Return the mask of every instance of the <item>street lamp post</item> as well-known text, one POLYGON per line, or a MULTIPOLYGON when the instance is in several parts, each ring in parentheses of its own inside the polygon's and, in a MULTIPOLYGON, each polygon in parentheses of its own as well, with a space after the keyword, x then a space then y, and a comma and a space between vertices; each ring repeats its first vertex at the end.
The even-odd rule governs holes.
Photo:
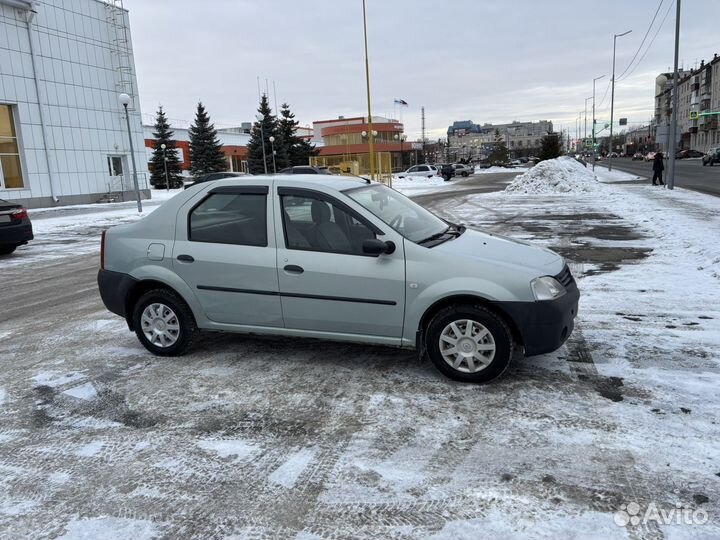
POLYGON ((264 172, 266 174, 268 173, 266 156, 264 140, 263 119, 264 119, 263 115, 257 113, 256 118, 260 127, 261 135, 262 149, 264 172))
POLYGON ((169 182, 167 166, 166 144, 162 142, 161 147, 161 148, 163 152, 164 170, 166 182, 166 191, 169 192, 169 182))
POLYGON ((588 149, 586 148, 587 132, 587 101, 594 98, 591 96, 585 99, 585 105, 584 124, 584 128, 583 147, 584 151, 588 149))
POLYGON ((273 173, 275 174, 277 173, 276 166, 275 156, 274 143, 275 137, 270 135, 269 140, 271 143, 271 147, 273 166, 273 173))
POLYGON ((123 106, 125 114, 129 140, 131 158, 133 170, 133 178, 137 201, 138 212, 142 213, 142 206, 139 187, 133 143, 129 119, 128 106, 131 100, 130 96, 125 93, 121 93, 118 98, 121 105, 123 106))
POLYGON ((595 163, 597 159, 597 155, 595 145, 595 127, 596 123, 595 112, 595 91, 596 81, 602 79, 606 75, 603 75, 593 79, 593 85, 592 108, 592 140, 593 162, 593 172, 595 169, 595 163))
POLYGON ((610 149, 608 167, 609 171, 612 171, 613 138, 614 105, 615 76, 616 47, 616 41, 618 37, 624 36, 632 32, 632 29, 623 33, 614 35, 613 42, 613 55, 611 87, 611 108, 610 131, 610 149))

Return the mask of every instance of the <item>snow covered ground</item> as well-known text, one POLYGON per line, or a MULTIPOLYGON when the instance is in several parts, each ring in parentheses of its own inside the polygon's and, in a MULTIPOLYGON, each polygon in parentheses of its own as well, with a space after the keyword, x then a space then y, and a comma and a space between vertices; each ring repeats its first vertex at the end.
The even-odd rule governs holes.
MULTIPOLYGON (((95 255, 35 260, 30 266, 3 267, 0 319, 0 415, 0 538, 286 538, 300 540, 328 538, 461 540, 523 538, 711 539, 720 537, 720 425, 716 416, 720 375, 720 217, 716 198, 679 189, 671 191, 626 184, 597 184, 598 190, 539 194, 454 192, 429 204, 451 221, 549 246, 567 257, 583 292, 576 331, 566 345, 554 353, 517 361, 503 380, 482 387, 451 383, 413 353, 380 347, 209 334, 187 357, 155 358, 142 349, 123 321, 105 311, 94 290, 95 255), (652 505, 666 513, 684 507, 707 522, 618 524, 636 502, 642 518, 652 505)), ((137 219, 129 206, 104 219, 137 219)), ((77 219, 91 229, 97 225, 90 215, 77 219)))
POLYGON ((445 181, 443 177, 439 176, 434 176, 430 177, 418 175, 412 175, 401 178, 397 175, 393 175, 392 186, 396 190, 409 196, 427 193, 440 189, 447 188, 449 183, 445 181))

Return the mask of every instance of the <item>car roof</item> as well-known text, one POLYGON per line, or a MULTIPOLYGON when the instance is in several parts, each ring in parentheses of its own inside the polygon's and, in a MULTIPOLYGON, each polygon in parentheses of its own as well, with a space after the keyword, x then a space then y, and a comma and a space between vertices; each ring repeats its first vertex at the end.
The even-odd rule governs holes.
POLYGON ((244 176, 241 181, 239 178, 228 178, 212 181, 213 185, 229 185, 240 181, 243 183, 250 183, 255 179, 282 181, 290 183, 308 182, 335 190, 340 191, 369 184, 365 178, 360 177, 337 175, 313 174, 297 174, 287 173, 283 174, 279 173, 274 175, 267 175, 244 176))

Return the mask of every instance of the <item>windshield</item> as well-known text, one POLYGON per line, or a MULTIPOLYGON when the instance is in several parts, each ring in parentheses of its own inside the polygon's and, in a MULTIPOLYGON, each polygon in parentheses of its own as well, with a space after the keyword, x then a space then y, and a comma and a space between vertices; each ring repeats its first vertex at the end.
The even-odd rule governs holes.
POLYGON ((375 184, 343 191, 350 197, 406 238, 416 243, 447 230, 448 224, 430 212, 396 191, 380 184, 375 184))

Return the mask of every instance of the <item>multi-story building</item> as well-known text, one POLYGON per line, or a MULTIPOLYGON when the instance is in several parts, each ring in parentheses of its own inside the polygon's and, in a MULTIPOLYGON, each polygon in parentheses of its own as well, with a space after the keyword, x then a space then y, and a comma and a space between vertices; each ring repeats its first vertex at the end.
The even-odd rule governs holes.
POLYGON ((655 148, 654 130, 650 124, 629 130, 624 134, 625 138, 625 147, 624 151, 630 156, 638 152, 644 154, 655 148))
POLYGON ((495 140, 497 131, 503 137, 508 148, 513 156, 529 155, 539 152, 543 136, 553 132, 553 125, 551 121, 544 120, 536 122, 520 122, 516 121, 506 124, 494 124, 486 123, 482 125, 475 124, 471 120, 466 121, 456 121, 447 129, 448 141, 448 160, 455 161, 462 159, 481 159, 490 152, 490 147, 495 140))
MULTIPOLYGON (((720 57, 716 54, 707 65, 703 60, 697 69, 680 71, 678 82, 678 126, 675 144, 676 149, 688 148, 703 151, 720 144, 720 132, 718 128, 718 118, 720 114, 720 57)), ((669 141, 672 106, 673 73, 662 73, 656 78, 654 127, 657 148, 666 152, 671 146, 669 141)))
POLYGON ((149 196, 142 126, 128 16, 120 0, 46 0, 39 2, 24 0, 0 0, 0 198, 18 201, 29 207, 95 202, 108 192, 130 192, 133 188, 129 134, 119 97, 122 92, 130 96, 129 113, 130 129, 141 188, 145 197, 149 196))

